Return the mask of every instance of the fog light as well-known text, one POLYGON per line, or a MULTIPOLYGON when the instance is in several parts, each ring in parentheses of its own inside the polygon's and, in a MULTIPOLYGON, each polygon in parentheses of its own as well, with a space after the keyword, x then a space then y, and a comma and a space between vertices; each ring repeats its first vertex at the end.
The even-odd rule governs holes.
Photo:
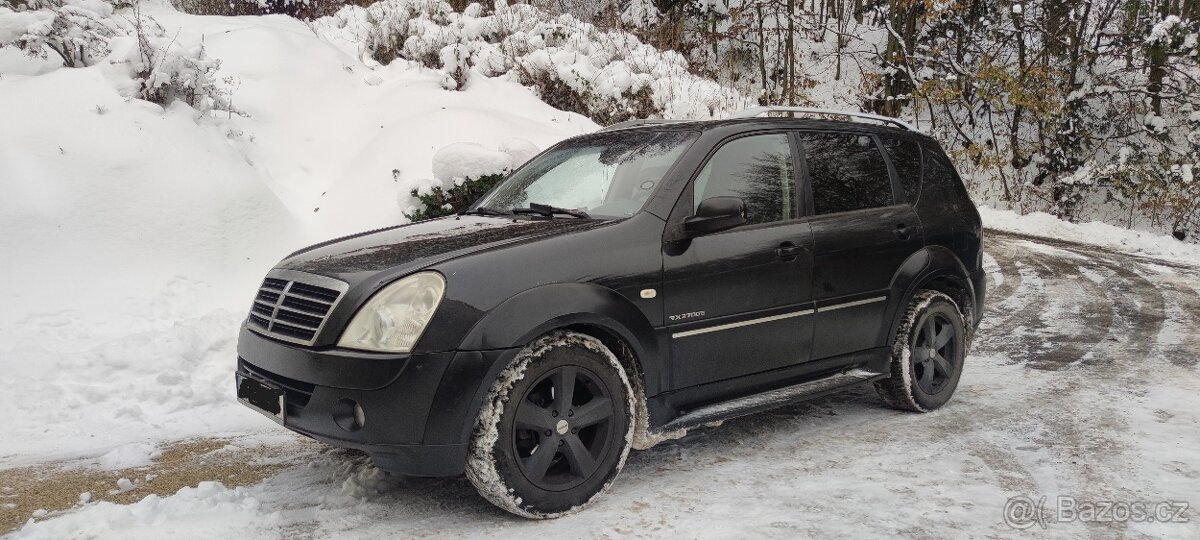
POLYGON ((365 426, 365 413, 360 405, 356 403, 354 407, 354 417, 355 421, 360 428, 365 426))
POLYGON ((353 432, 362 429, 365 425, 365 412, 361 406, 354 400, 347 398, 343 398, 334 405, 332 412, 333 419, 338 426, 344 430, 353 432))

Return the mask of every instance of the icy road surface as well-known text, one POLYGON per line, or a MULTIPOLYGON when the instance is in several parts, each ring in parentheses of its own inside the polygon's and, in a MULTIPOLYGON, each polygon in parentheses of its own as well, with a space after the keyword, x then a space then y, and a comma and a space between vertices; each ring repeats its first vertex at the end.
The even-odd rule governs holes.
POLYGON ((956 396, 942 411, 921 415, 884 409, 869 386, 723 424, 633 455, 609 494, 580 514, 542 523, 510 517, 482 501, 463 478, 432 480, 393 477, 374 469, 362 455, 323 448, 298 436, 275 432, 183 447, 195 450, 121 473, 142 475, 126 493, 93 492, 93 498, 135 503, 75 503, 75 494, 94 489, 67 471, 0 471, 0 511, 10 528, 24 522, 54 488, 73 499, 15 532, 17 538, 107 537, 144 538, 238 537, 242 538, 527 537, 841 537, 990 538, 995 537, 1200 538, 1200 269, 1103 251, 1095 247, 989 232, 986 240, 989 281, 988 308, 956 396), (1023 532, 1005 523, 1005 503, 1018 496, 1045 501, 1046 518, 1023 532), (1138 503, 1190 504, 1179 517, 1189 522, 1134 522, 1119 506, 1138 503), (1059 497, 1073 497, 1076 504, 1118 502, 1108 514, 1065 513, 1076 521, 1058 522, 1053 514, 1059 497))

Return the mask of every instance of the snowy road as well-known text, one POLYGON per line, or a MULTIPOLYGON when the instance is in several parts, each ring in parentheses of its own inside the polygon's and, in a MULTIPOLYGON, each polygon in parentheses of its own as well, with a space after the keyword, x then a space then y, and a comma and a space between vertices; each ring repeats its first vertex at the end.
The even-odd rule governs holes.
MULTIPOLYGON (((1138 523, 1119 512, 1095 515, 1080 512, 1051 515, 1061 497, 1072 497, 1078 510, 1088 503, 1200 503, 1200 269, 1103 251, 1092 247, 989 231, 986 243, 990 271, 988 309, 955 398, 945 409, 921 416, 884 409, 868 386, 703 430, 633 455, 610 493, 583 513, 548 522, 520 521, 490 507, 462 478, 437 480, 394 478, 372 468, 362 456, 328 449, 287 434, 247 436, 221 451, 200 443, 192 453, 146 470, 161 475, 124 495, 123 503, 153 492, 167 494, 203 479, 222 480, 226 487, 211 484, 127 505, 93 503, 41 519, 19 531, 16 537, 112 536, 129 537, 213 537, 225 534, 264 538, 437 536, 514 537, 535 534, 548 537, 923 537, 1200 538, 1200 507, 1183 511, 1184 523, 1138 523), (1046 519, 1023 532, 1004 523, 1006 502, 1017 495, 1045 501, 1046 519), (258 468, 263 474, 229 475, 230 462, 258 468)), ((73 486, 70 471, 17 475, 1 470, 9 527, 26 519, 47 487, 78 493, 92 489, 81 480, 73 486)))

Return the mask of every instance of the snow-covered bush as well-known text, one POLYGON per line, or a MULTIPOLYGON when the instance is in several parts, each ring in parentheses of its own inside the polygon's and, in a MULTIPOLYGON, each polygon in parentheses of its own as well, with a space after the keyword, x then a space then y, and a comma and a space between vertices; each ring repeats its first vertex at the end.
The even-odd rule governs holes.
POLYGON ((139 98, 165 105, 177 101, 181 101, 198 110, 207 111, 214 109, 231 110, 226 93, 216 75, 220 61, 207 55, 203 44, 188 48, 176 44, 174 38, 169 38, 161 26, 152 18, 143 16, 137 10, 133 14, 133 36, 137 41, 137 47, 131 51, 127 60, 134 77, 139 83, 139 98))
POLYGON ((220 63, 219 59, 210 58, 205 52, 203 45, 177 54, 166 54, 160 61, 141 64, 138 77, 142 84, 140 94, 141 99, 161 104, 167 104, 177 101, 181 101, 201 111, 217 110, 232 111, 224 85, 215 75, 220 63))
POLYGON ((621 22, 632 28, 641 29, 646 29, 651 28, 659 23, 662 16, 652 0, 631 0, 621 13, 620 18, 621 22))
POLYGON ((12 6, 22 11, 16 11, 0 2, 0 46, 9 45, 14 46, 33 56, 46 58, 49 52, 57 53, 66 67, 86 67, 107 56, 110 52, 109 42, 113 37, 124 34, 125 30, 114 17, 112 4, 99 0, 35 0, 12 6))
POLYGON ((403 213, 410 221, 421 221, 455 213, 466 208, 489 190, 510 172, 538 153, 537 147, 524 139, 512 139, 500 145, 499 149, 491 150, 474 143, 455 143, 442 148, 434 155, 432 167, 434 177, 411 191, 411 196, 419 201, 419 205, 403 213))
POLYGON ((583 114, 603 124, 638 117, 655 116, 698 119, 725 116, 728 112, 745 108, 751 101, 737 91, 690 73, 684 56, 672 51, 660 51, 627 33, 606 31, 569 15, 554 16, 535 6, 497 2, 488 14, 478 3, 456 13, 447 2, 435 0, 384 0, 366 7, 346 6, 332 16, 316 20, 312 25, 319 35, 356 46, 360 53, 385 63, 401 57, 445 73, 444 87, 461 90, 473 72, 483 76, 510 78, 534 89, 543 100, 561 109, 583 114))
POLYGON ((0 46, 14 46, 31 55, 45 58, 53 51, 66 67, 81 68, 104 62, 124 68, 135 83, 136 97, 165 105, 179 100, 204 112, 214 108, 230 110, 226 93, 216 75, 220 61, 205 54, 203 44, 191 47, 182 46, 151 17, 144 15, 137 7, 120 0, 31 0, 16 4, 6 4, 0 0, 0 46))

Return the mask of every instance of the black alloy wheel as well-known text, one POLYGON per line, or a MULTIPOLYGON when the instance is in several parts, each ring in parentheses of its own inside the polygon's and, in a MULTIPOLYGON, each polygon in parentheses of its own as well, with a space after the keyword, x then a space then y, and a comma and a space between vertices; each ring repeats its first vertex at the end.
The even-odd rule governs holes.
POLYGON ((568 365, 552 369, 531 386, 517 405, 512 437, 513 447, 521 472, 531 484, 548 491, 561 491, 578 486, 595 474, 601 461, 613 445, 610 436, 616 411, 612 399, 595 374, 582 366, 568 365))
POLYGON ((528 518, 543 519, 574 513, 593 501, 609 487, 623 466, 634 440, 634 393, 624 366, 603 343, 593 337, 570 331, 554 331, 526 347, 500 374, 492 386, 477 419, 468 453, 465 475, 484 498, 506 511, 528 518))
POLYGON ((926 313, 917 326, 918 330, 913 348, 912 359, 915 381, 926 394, 937 394, 949 380, 954 379, 958 339, 956 327, 944 315, 937 313, 926 313))

